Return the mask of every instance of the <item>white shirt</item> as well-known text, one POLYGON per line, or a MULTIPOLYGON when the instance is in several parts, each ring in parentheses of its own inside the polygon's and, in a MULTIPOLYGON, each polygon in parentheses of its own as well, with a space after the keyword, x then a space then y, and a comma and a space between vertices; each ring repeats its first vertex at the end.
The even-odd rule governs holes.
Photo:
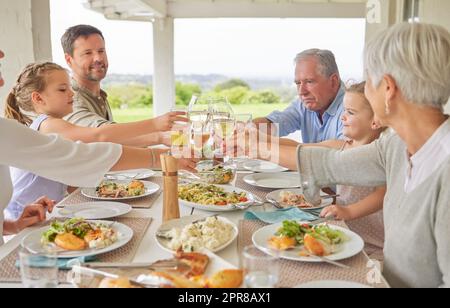
POLYGON ((103 177, 119 159, 122 153, 122 146, 110 143, 96 143, 90 144, 76 143, 61 138, 56 135, 46 136, 32 130, 17 122, 0 118, 0 245, 3 245, 3 209, 8 205, 12 192, 12 187, 9 170, 9 166, 31 171, 37 175, 75 187, 95 187, 100 183, 103 177))
POLYGON ((429 176, 435 172, 450 155, 450 119, 449 119, 441 125, 438 129, 419 151, 414 155, 407 159, 409 163, 406 169, 407 171, 405 186, 405 192, 408 193, 412 191, 425 181, 429 176))

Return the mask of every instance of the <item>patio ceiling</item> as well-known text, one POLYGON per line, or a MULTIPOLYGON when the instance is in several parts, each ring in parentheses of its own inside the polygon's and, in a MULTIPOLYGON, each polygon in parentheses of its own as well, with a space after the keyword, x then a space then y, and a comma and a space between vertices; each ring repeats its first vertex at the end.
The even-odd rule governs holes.
POLYGON ((85 6, 102 14, 109 19, 144 21, 152 21, 156 18, 162 18, 166 17, 177 18, 361 18, 365 17, 366 11, 366 0, 85 0, 85 6))

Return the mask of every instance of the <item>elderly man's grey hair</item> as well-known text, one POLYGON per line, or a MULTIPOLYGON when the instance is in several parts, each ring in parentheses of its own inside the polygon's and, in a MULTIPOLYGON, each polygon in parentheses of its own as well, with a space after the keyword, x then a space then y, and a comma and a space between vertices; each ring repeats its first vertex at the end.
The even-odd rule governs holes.
POLYGON ((340 78, 339 70, 335 58, 334 54, 328 50, 314 49, 310 49, 303 51, 296 56, 294 61, 297 63, 302 60, 313 57, 317 59, 319 64, 320 73, 327 78, 335 74, 340 78))
POLYGON ((370 79, 374 86, 377 88, 385 75, 390 75, 396 82, 403 95, 408 101, 423 105, 431 106, 442 110, 450 96, 450 32, 440 26, 421 23, 401 23, 379 33, 367 44, 365 51, 365 69, 366 79, 370 79))

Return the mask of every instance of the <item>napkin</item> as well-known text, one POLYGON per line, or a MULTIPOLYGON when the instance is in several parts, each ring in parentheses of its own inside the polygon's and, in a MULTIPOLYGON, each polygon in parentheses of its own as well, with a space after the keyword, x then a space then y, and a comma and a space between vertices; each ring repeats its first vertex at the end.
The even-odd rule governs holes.
MULTIPOLYGON (((58 269, 63 270, 71 270, 74 265, 88 262, 92 262, 96 260, 96 256, 86 256, 88 257, 83 257, 68 259, 58 259, 57 261, 57 265, 58 269)), ((35 268, 43 267, 45 264, 45 258, 47 258, 43 256, 42 259, 37 258, 33 260, 33 264, 30 264, 31 267, 37 267, 35 268)), ((20 262, 18 259, 15 264, 17 268, 20 268, 20 262)))
POLYGON ((263 212, 265 211, 259 211, 252 209, 248 210, 244 215, 244 219, 249 220, 260 220, 266 223, 272 224, 282 222, 286 220, 292 220, 311 221, 317 219, 317 217, 309 213, 303 211, 297 208, 288 208, 290 209, 285 209, 273 211, 263 212))

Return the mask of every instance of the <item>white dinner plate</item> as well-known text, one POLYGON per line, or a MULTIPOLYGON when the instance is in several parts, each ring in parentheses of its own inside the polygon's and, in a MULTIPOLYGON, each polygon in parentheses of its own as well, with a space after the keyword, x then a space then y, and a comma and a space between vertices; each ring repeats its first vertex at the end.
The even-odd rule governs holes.
MULTIPOLYGON (((282 223, 277 223, 262 228, 255 232, 252 237, 253 244, 259 249, 265 252, 275 254, 279 257, 284 259, 307 262, 322 262, 319 258, 300 256, 300 249, 294 249, 286 251, 279 251, 275 252, 269 248, 267 241, 274 236, 277 231, 282 225, 282 223)), ((348 229, 333 225, 329 225, 331 228, 339 230, 346 234, 349 240, 344 243, 340 246, 338 251, 326 257, 329 259, 335 261, 349 258, 361 252, 364 247, 364 242, 360 236, 348 229)))
POLYGON ((322 280, 318 281, 313 281, 298 285, 293 288, 325 288, 323 289, 332 288, 371 288, 371 286, 366 285, 355 282, 350 281, 336 280, 322 280))
POLYGON ((296 188, 300 187, 300 178, 298 172, 283 172, 279 173, 262 173, 252 174, 245 176, 243 180, 248 184, 258 187, 265 188, 275 189, 292 188, 296 188))
MULTIPOLYGON (((81 191, 82 195, 86 197, 91 198, 97 200, 103 200, 114 201, 129 200, 136 199, 148 196, 153 194, 159 191, 160 187, 159 185, 152 182, 144 181, 140 181, 144 184, 145 188, 145 193, 141 195, 137 196, 132 196, 115 198, 111 197, 100 197, 97 195, 96 188, 83 188, 81 191)), ((120 184, 127 184, 131 182, 130 180, 120 181, 121 180, 117 180, 113 181, 110 181, 120 184)))
POLYGON ((243 164, 243 166, 246 170, 259 173, 276 173, 288 171, 289 169, 276 164, 268 161, 258 160, 251 160, 243 164))
POLYGON ((68 205, 61 209, 58 209, 58 214, 63 217, 67 217, 71 218, 76 217, 82 218, 90 220, 95 219, 107 219, 116 217, 124 215, 129 213, 133 208, 129 205, 124 203, 116 202, 108 202, 90 202, 73 205, 68 205))
MULTIPOLYGON (((176 251, 171 250, 168 245, 170 240, 156 236, 160 231, 165 230, 163 231, 169 230, 175 228, 183 229, 185 226, 190 224, 195 221, 200 220, 206 217, 202 215, 191 215, 189 216, 182 217, 178 219, 168 221, 162 224, 158 229, 155 236, 157 243, 162 249, 171 253, 173 253, 176 251)), ((238 229, 236 225, 232 222, 226 218, 219 216, 218 215, 218 219, 226 223, 231 225, 233 227, 232 234, 230 238, 227 242, 213 250, 210 250, 214 253, 218 252, 224 249, 230 245, 237 237, 238 233, 238 229)))
MULTIPOLYGON (((110 221, 93 220, 89 222, 98 223, 103 223, 106 225, 112 225, 112 227, 118 234, 118 241, 111 245, 102 249, 90 249, 75 251, 68 251, 58 250, 57 253, 58 258, 76 258, 81 257, 92 256, 101 254, 109 252, 117 249, 125 245, 132 239, 133 235, 133 230, 127 226, 123 224, 117 222, 113 223, 110 221)), ((42 234, 50 228, 47 226, 34 231, 29 234, 23 238, 22 243, 22 247, 26 248, 32 252, 40 252, 38 251, 34 251, 35 247, 40 247, 41 239, 42 234)))
POLYGON ((227 192, 245 193, 249 201, 241 203, 235 204, 223 205, 225 206, 210 204, 212 205, 205 205, 187 201, 179 199, 179 203, 182 205, 193 208, 206 211, 219 212, 223 212, 234 211, 240 209, 237 207, 246 207, 250 205, 256 201, 254 195, 246 191, 233 186, 225 185, 214 185, 223 188, 227 192))
POLYGON ((156 174, 153 170, 149 169, 134 169, 130 170, 125 170, 113 172, 109 172, 104 176, 109 180, 141 180, 149 178, 155 175, 156 174))
MULTIPOLYGON (((266 195, 266 199, 271 199, 276 201, 282 205, 283 206, 280 195, 283 192, 291 192, 295 194, 303 194, 303 190, 301 189, 280 189, 282 190, 277 190, 269 193, 266 195)), ((304 211, 321 209, 330 205, 334 202, 332 198, 327 198, 329 199, 322 199, 322 203, 319 205, 314 207, 306 208, 299 208, 304 211)), ((321 191, 321 196, 326 196, 327 194, 321 191)), ((288 208, 293 206, 286 205, 285 207, 288 208)))

